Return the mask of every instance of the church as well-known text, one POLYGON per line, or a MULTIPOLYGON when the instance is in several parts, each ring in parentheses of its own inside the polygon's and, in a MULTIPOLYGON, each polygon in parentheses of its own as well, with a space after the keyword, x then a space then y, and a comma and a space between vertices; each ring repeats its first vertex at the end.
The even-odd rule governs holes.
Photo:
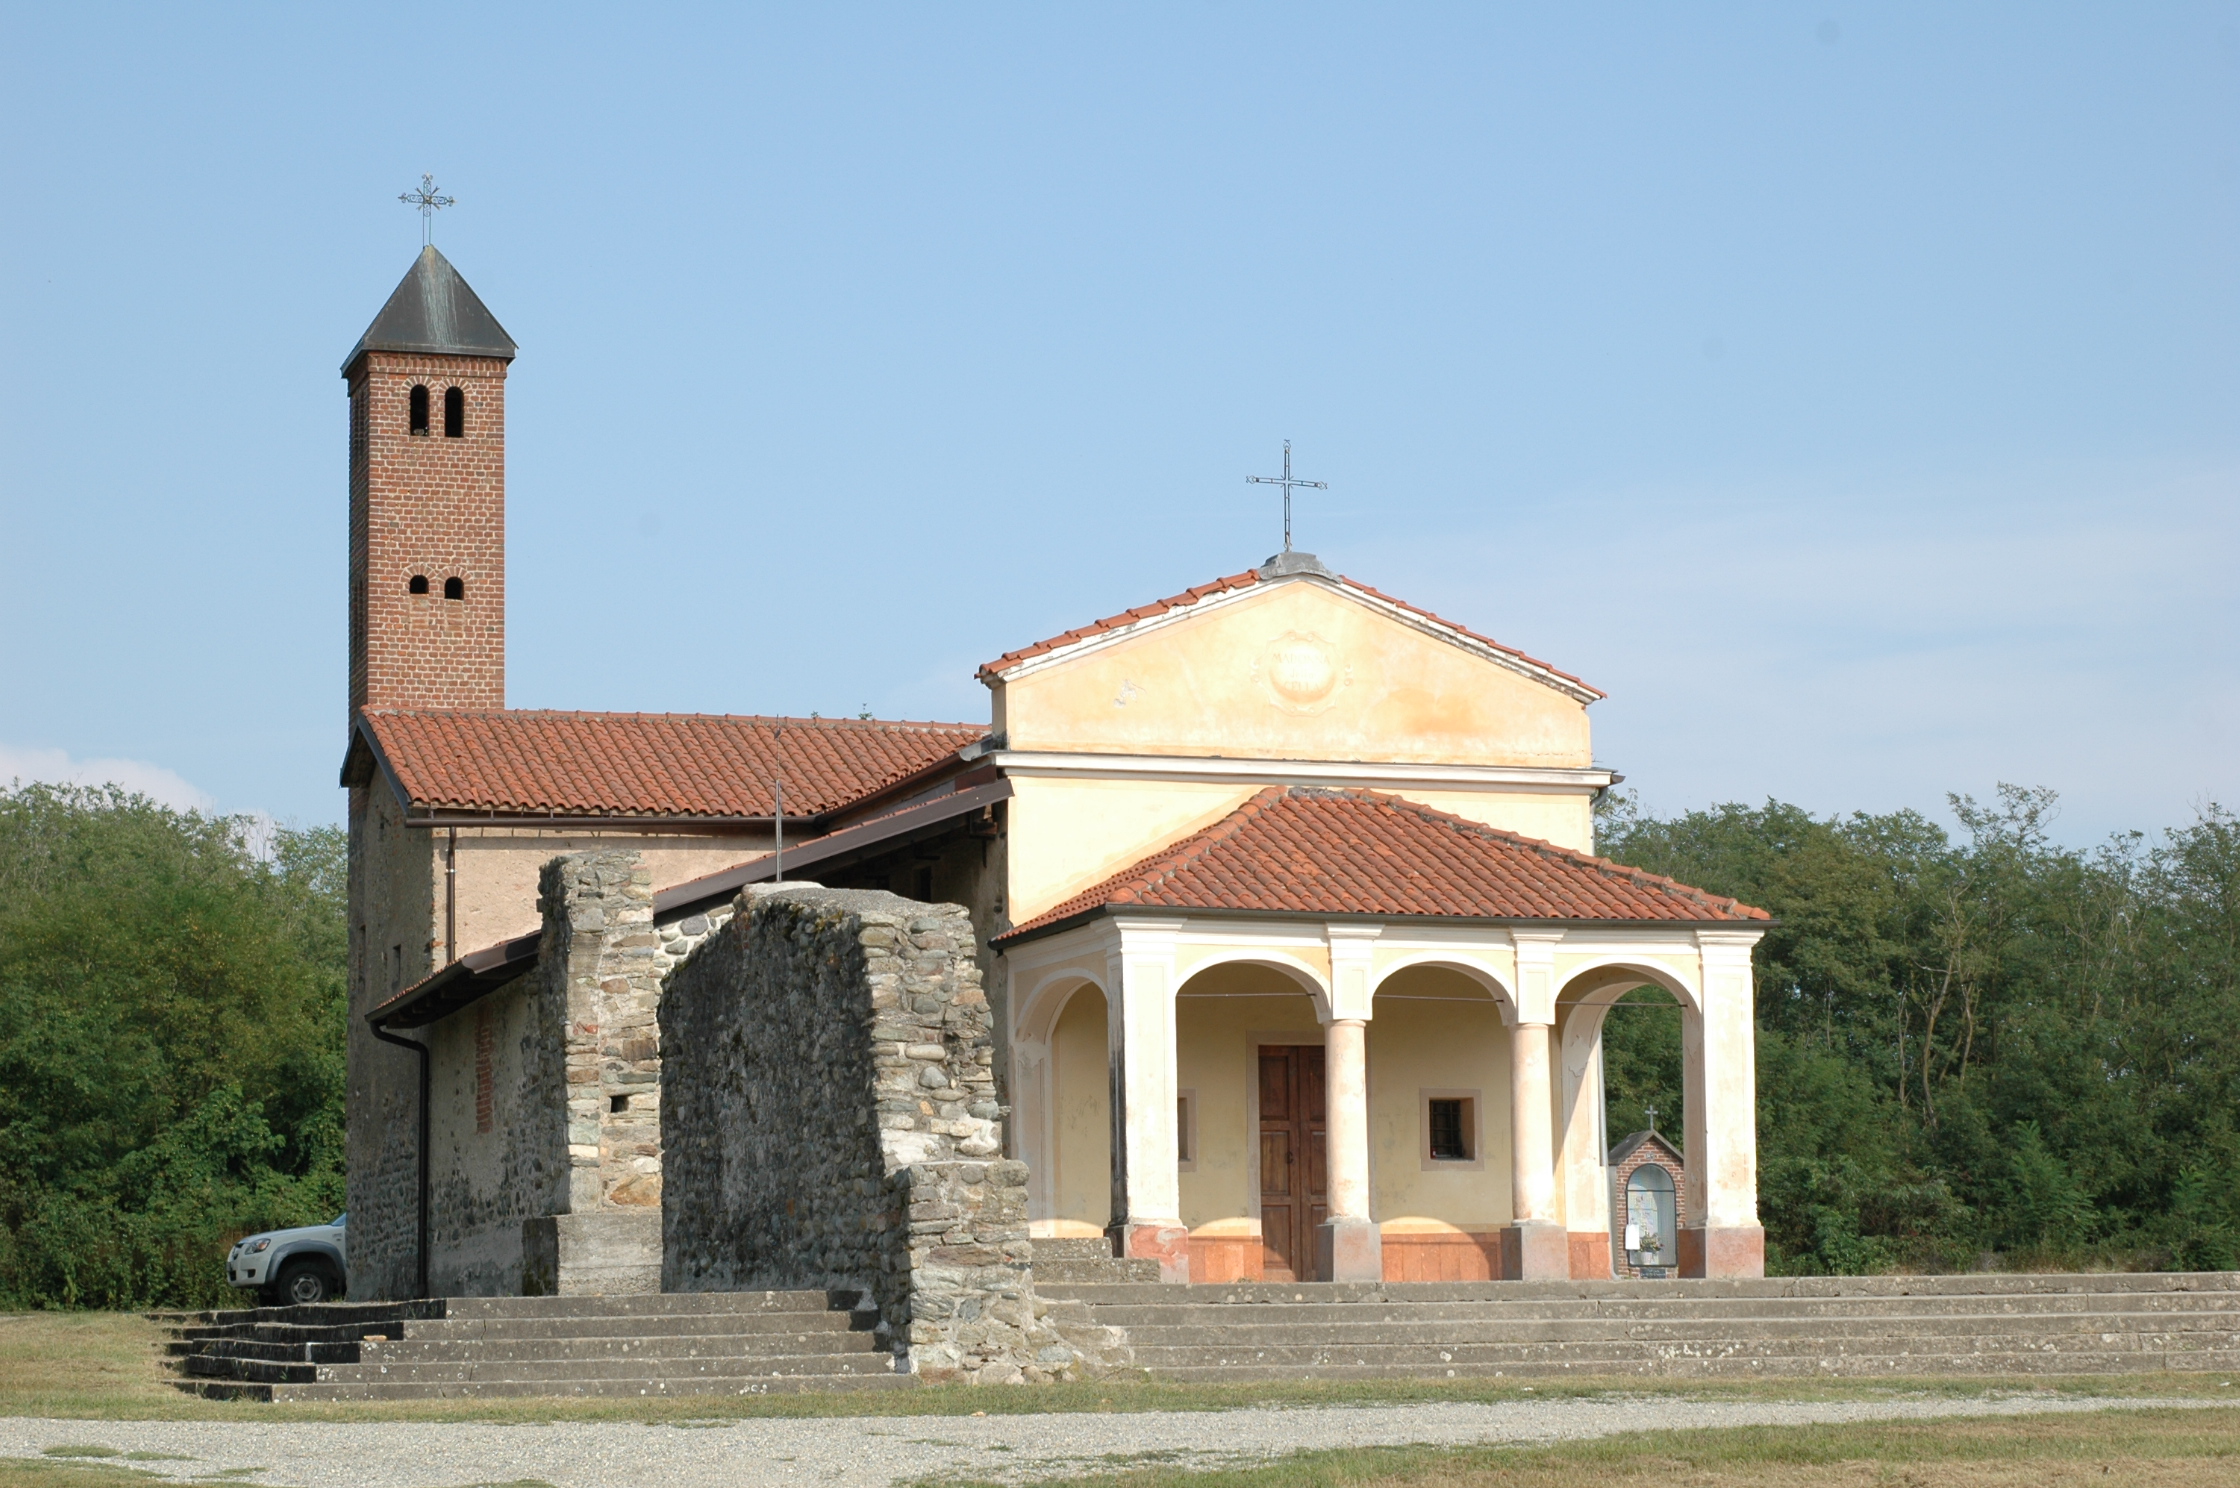
POLYGON ((513 710, 506 707, 505 396, 515 342, 445 258, 428 246, 349 354, 348 650, 350 1295, 355 1299, 659 1289, 665 1193, 663 997, 668 978, 757 893, 799 881, 963 908, 992 1029, 990 1119, 1004 1158, 1023 1164, 1028 1237, 1103 1242, 1171 1282, 1600 1279, 1641 1274, 1643 1255, 1697 1278, 1759 1276, 1751 954, 1767 923, 1762 910, 1594 857, 1594 800, 1618 778, 1594 760, 1588 709, 1602 694, 1558 668, 1293 551, 1013 649, 981 666, 988 716, 960 722, 513 710), (1626 1178, 1663 1153, 1671 1236, 1643 1236, 1613 1167, 1601 1075, 1601 1028, 1610 1005, 1644 985, 1677 1001, 1684 1033, 1684 1130, 1626 1157, 1626 1178))

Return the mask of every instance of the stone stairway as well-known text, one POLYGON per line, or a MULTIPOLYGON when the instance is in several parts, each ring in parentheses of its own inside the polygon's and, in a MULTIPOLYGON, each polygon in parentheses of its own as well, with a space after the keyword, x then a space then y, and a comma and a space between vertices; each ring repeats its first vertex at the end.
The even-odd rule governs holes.
POLYGON ((1543 1283, 1236 1284, 1177 1287, 1135 1282, 1050 1282, 1037 1288, 1050 1298, 1082 1302, 1097 1322, 1126 1330, 1137 1371, 1172 1381, 1600 1375, 1714 1376, 2083 1374, 2167 1369, 2240 1370, 2240 1274, 2202 1273, 1543 1283))
POLYGON ((856 1310, 857 1294, 798 1291, 596 1297, 456 1298, 406 1303, 338 1304, 159 1316, 172 1336, 166 1349, 180 1389, 207 1396, 277 1400, 380 1400, 517 1396, 615 1396, 728 1395, 908 1386, 913 1376, 895 1372, 893 1356, 874 1332, 876 1312, 856 1310))
POLYGON ((1159 1283, 1160 1266, 1156 1260, 1115 1258, 1112 1242, 1106 1237, 1084 1238, 1045 1238, 1033 1240, 1033 1263, 1038 1291, 1044 1291, 1046 1283, 1159 1283))

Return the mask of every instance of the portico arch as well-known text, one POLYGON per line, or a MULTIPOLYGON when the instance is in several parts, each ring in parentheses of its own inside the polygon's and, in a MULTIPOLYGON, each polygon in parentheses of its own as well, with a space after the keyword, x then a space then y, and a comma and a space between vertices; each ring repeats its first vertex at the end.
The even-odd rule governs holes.
POLYGON ((1111 1218, 1112 1174, 1112 1084, 1109 1005, 1103 988, 1094 978, 1076 976, 1049 987, 1030 1008, 1044 1027, 1038 1071, 1040 1162, 1028 1156, 1035 1212, 1029 1216, 1035 1233, 1050 1237, 1091 1237, 1103 1234, 1111 1218))
POLYGON ((1602 1041, 1609 1010, 1636 988, 1652 986, 1672 997, 1686 1016, 1695 1004, 1694 990, 1669 970, 1644 961, 1611 956, 1575 969, 1558 992, 1555 1038, 1558 1052, 1554 1128, 1557 1140, 1556 1162, 1575 1274, 1614 1275, 1608 1238, 1611 1224, 1607 1156, 1609 1149, 1602 1041))
POLYGON ((1492 964, 1478 958, 1443 950, 1427 950, 1404 954, 1378 967, 1371 983, 1372 1007, 1375 996, 1395 975, 1421 967, 1433 967, 1454 972, 1467 979, 1499 1004, 1504 1020, 1514 1021, 1516 1001, 1513 989, 1492 964))
POLYGON ((1330 986, 1326 977, 1309 963, 1286 952, 1264 947, 1212 949, 1193 958, 1177 990, 1179 996, 1201 977, 1225 967, 1253 966, 1272 971, 1294 983, 1299 990, 1311 998, 1319 1021, 1328 1021, 1331 1010, 1330 986))

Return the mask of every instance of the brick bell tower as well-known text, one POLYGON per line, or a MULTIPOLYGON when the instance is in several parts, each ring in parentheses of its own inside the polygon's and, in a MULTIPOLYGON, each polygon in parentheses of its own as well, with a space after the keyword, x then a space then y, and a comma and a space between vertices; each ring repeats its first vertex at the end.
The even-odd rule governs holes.
POLYGON ((428 245, 346 359, 342 370, 350 397, 349 716, 366 707, 498 709, 505 707, 505 380, 517 345, 448 261, 428 245))

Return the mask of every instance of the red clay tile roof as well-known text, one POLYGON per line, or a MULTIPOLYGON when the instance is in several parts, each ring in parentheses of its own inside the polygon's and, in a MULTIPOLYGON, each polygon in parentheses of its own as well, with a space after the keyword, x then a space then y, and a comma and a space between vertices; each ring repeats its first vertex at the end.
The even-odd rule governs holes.
MULTIPOLYGON (((1265 582, 1257 571, 1250 570, 1191 588, 1178 595, 1129 610, 1002 655, 978 669, 981 680, 994 680, 1032 658, 1198 603, 1213 596, 1265 582)), ((1598 699, 1606 694, 1545 662, 1438 615, 1340 575, 1335 582, 1362 595, 1406 611, 1467 640, 1492 649, 1568 683, 1598 699)))
POLYGON ((1005 940, 1110 907, 1537 920, 1660 921, 1694 923, 1766 921, 1767 912, 1662 877, 1464 819, 1378 792, 1273 786, 1213 825, 1008 932, 1005 940))
POLYGON ((939 764, 986 734, 984 726, 847 719, 802 719, 720 715, 386 709, 367 709, 363 723, 414 810, 592 817, 765 818, 773 812, 772 781, 781 763, 777 731, 781 728, 787 815, 826 813, 939 764))

